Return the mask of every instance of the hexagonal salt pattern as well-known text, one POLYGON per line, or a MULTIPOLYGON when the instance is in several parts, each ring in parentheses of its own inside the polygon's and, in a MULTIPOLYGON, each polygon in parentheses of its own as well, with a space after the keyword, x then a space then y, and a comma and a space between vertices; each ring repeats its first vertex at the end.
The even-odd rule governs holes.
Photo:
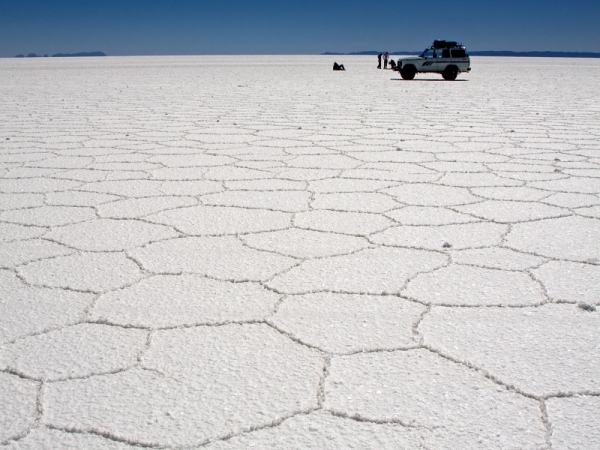
POLYGON ((354 420, 336 416, 326 412, 318 411, 307 415, 299 415, 284 421, 275 428, 269 427, 241 435, 228 440, 218 442, 205 447, 210 450, 231 450, 243 448, 258 448, 268 450, 275 450, 283 448, 296 450, 309 449, 335 450, 345 448, 364 450, 370 449, 419 448, 423 442, 418 430, 391 423, 380 424, 354 420))
POLYGON ((44 398, 46 407, 43 419, 45 424, 51 427, 84 433, 93 432, 97 434, 109 436, 113 439, 147 446, 170 445, 187 445, 200 444, 206 441, 208 433, 199 426, 198 417, 205 417, 209 424, 215 420, 214 416, 206 415, 201 391, 176 380, 153 371, 136 369, 111 375, 101 375, 82 380, 62 381, 48 385, 44 398))
POLYGON ((541 265, 547 259, 524 253, 522 253, 501 247, 487 247, 489 248, 468 249, 451 252, 452 261, 456 263, 467 265, 472 265, 486 268, 510 270, 517 271, 535 267, 541 265))
POLYGON ((392 296, 375 296, 321 293, 286 297, 270 320, 277 328, 304 343, 332 353, 349 353, 363 351, 373 351, 414 347, 418 344, 413 338, 412 328, 425 310, 423 306, 392 296))
POLYGON ((147 333, 143 330, 129 329, 93 324, 80 324, 73 326, 26 338, 5 346, 0 361, 1 368, 22 374, 27 378, 53 381, 57 380, 89 377, 93 375, 117 372, 136 364, 138 355, 146 343, 147 333))
POLYGON ((298 345, 265 325, 230 325, 222 327, 168 330, 156 333, 142 363, 148 370, 138 369, 114 375, 97 376, 89 379, 59 382, 48 386, 46 397, 48 409, 44 422, 55 427, 86 431, 93 430, 143 445, 196 445, 258 427, 263 427, 280 418, 315 409, 318 405, 318 391, 324 363, 322 355, 315 351, 298 345))
POLYGON ((441 250, 445 248, 464 249, 499 245, 508 228, 504 225, 492 223, 467 223, 441 226, 424 227, 420 226, 405 226, 389 228, 383 232, 372 235, 370 240, 374 243, 383 245, 420 248, 434 250, 441 250))
POLYGON ((354 252, 370 246, 369 242, 363 238, 333 233, 321 232, 292 228, 286 230, 249 235, 242 237, 242 241, 247 245, 253 248, 275 252, 299 258, 312 258, 339 255, 354 252))
POLYGON ((8 211, 0 214, 0 220, 9 223, 16 223, 24 225, 47 226, 53 226, 64 225, 81 222, 95 218, 95 213, 92 208, 80 207, 52 206, 43 206, 45 207, 23 209, 8 211))
POLYGON ((102 253, 80 252, 76 254, 33 262, 19 267, 19 272, 28 283, 38 286, 93 292, 101 292, 126 286, 140 280, 143 276, 138 265, 120 253, 102 253))
POLYGON ((418 327, 424 338, 424 344, 454 359, 465 362, 484 371, 504 383, 530 395, 541 396, 561 395, 567 393, 598 392, 598 368, 597 361, 600 356, 600 341, 594 338, 600 325, 600 316, 597 312, 585 310, 574 305, 554 305, 550 304, 533 308, 462 308, 434 307, 418 327), (500 346, 503 352, 495 351, 500 346))
POLYGON ((119 251, 141 246, 148 243, 175 237, 180 235, 171 228, 132 220, 121 220, 99 219, 94 221, 59 228, 48 233, 45 237, 84 251, 119 251))
POLYGON ((92 304, 94 298, 93 294, 61 290, 49 289, 29 286, 24 283, 11 272, 0 270, 0 286, 2 286, 2 294, 0 298, 0 344, 31 335, 77 323, 84 317, 87 310, 92 304))
POLYGON ((475 222, 480 221, 477 218, 442 207, 407 206, 402 208, 387 212, 386 216, 393 219, 403 225, 442 225, 475 222))
POLYGON ((441 186, 430 184, 408 184, 384 190, 388 194, 394 197, 398 202, 415 206, 432 206, 439 207, 475 203, 481 201, 481 199, 471 194, 467 189, 459 187, 441 186))
POLYGON ((506 239, 506 246, 518 250, 552 258, 584 262, 600 262, 600 252, 597 245, 600 240, 600 226, 597 219, 577 217, 569 217, 515 224, 506 239))
POLYGON ((322 210, 316 210, 295 214, 294 223, 297 227, 310 230, 365 236, 386 229, 394 223, 383 215, 375 214, 322 210))
POLYGON ((427 304, 436 304, 470 306, 481 305, 520 305, 539 304, 546 301, 542 287, 526 274, 522 273, 456 265, 452 265, 430 273, 419 274, 409 282, 407 286, 401 293, 405 296, 427 304))
POLYGON ((241 233, 248 233, 264 231, 273 231, 288 228, 291 223, 291 217, 289 213, 267 210, 214 206, 197 206, 199 207, 180 208, 162 212, 148 216, 147 220, 157 223, 173 226, 178 230, 188 235, 235 235, 241 233))
POLYGON ((563 261, 551 261, 531 272, 543 283, 551 299, 569 302, 580 302, 586 304, 600 304, 600 265, 576 263, 563 261))
POLYGON ((556 207, 533 202, 513 201, 500 201, 491 200, 471 205, 461 206, 455 207, 457 211, 470 214, 476 217, 490 220, 501 223, 510 223, 523 222, 553 217, 559 217, 571 214, 568 210, 556 207))
POLYGON ((600 243, 600 129, 595 98, 600 97, 600 83, 594 83, 595 60, 573 60, 568 69, 556 59, 516 60, 489 58, 473 60, 474 72, 460 75, 463 82, 435 84, 435 102, 430 101, 433 83, 408 82, 373 69, 372 57, 346 56, 344 73, 332 72, 325 56, 224 56, 112 58, 108 78, 106 60, 39 59, 24 65, 0 58, 2 119, 0 126, 0 445, 12 449, 65 448, 287 448, 584 449, 600 447, 597 426, 600 371, 598 342, 600 243))
POLYGON ((50 241, 38 239, 30 239, 30 240, 10 242, 11 243, 0 243, 0 265, 6 268, 12 268, 22 264, 56 256, 61 256, 71 254, 77 251, 67 247, 50 241))
POLYGON ((241 241, 234 237, 205 237, 203 238, 183 238, 155 243, 131 252, 132 256, 138 260, 146 270, 157 273, 193 273, 225 280, 236 281, 263 281, 298 264, 296 259, 268 252, 255 250, 243 245, 241 241))
POLYGON ((336 358, 332 361, 325 387, 325 408, 333 412, 369 422, 396 423, 426 431, 425 436, 426 447, 437 448, 527 448, 533 449, 543 447, 545 432, 540 419, 540 406, 536 401, 500 387, 480 374, 464 366, 453 363, 426 350, 420 349, 387 353, 363 354, 336 358), (505 433, 497 433, 500 428, 505 433))
POLYGON ((425 251, 381 247, 377 249, 364 249, 350 255, 337 256, 304 262, 295 268, 275 277, 267 283, 269 287, 283 293, 298 294, 325 291, 333 291, 343 293, 366 293, 377 294, 396 293, 403 287, 408 279, 420 272, 430 271, 440 267, 446 263, 447 259, 444 255, 425 251))
POLYGON ((255 283, 236 283, 209 279, 194 275, 164 276, 159 275, 142 281, 135 285, 100 296, 94 305, 91 315, 91 320, 125 326, 152 328, 160 328, 261 320, 270 315, 281 296, 255 283))
POLYGON ((339 193, 335 194, 316 194, 311 207, 318 209, 325 209, 354 212, 364 212, 381 213, 399 207, 398 203, 390 196, 379 193, 339 193))
POLYGON ((155 197, 128 199, 103 204, 97 207, 98 214, 103 217, 118 219, 138 218, 165 210, 175 209, 188 206, 194 206, 197 202, 196 198, 183 196, 181 197, 159 196, 155 197))
POLYGON ((202 197, 202 202, 206 205, 216 205, 275 210, 287 212, 298 212, 308 209, 308 204, 310 197, 310 193, 298 191, 230 191, 223 193, 210 194, 202 197))

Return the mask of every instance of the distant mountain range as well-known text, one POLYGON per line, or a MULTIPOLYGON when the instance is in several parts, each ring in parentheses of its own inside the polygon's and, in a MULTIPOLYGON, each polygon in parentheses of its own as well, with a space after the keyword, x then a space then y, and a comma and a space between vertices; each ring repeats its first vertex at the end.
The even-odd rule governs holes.
MULTIPOLYGON (((93 52, 83 52, 68 54, 70 53, 61 53, 53 54, 52 57, 79 57, 102 56, 107 56, 106 54, 100 51, 93 52)), ((26 57, 38 57, 42 56, 34 53, 29 53, 26 57)), ((22 54, 19 54, 14 57, 19 58, 23 58, 26 56, 22 54)), ((46 53, 43 57, 49 57, 46 53)))
MULTIPOLYGON (((600 53, 586 52, 569 52, 547 51, 529 51, 525 52, 503 51, 469 51, 469 56, 499 56, 522 57, 527 57, 578 58, 600 58, 600 53)), ((363 51, 361 52, 342 53, 330 52, 321 53, 323 55, 362 55, 375 56, 383 52, 375 51, 363 51)), ((416 51, 401 51, 389 52, 390 55, 402 55, 421 54, 422 50, 416 51)))

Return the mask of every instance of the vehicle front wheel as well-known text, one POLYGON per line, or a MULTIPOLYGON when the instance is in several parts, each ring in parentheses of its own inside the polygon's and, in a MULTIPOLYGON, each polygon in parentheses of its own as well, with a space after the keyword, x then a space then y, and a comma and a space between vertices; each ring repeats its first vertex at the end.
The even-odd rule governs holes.
POLYGON ((400 71, 400 73, 401 77, 405 80, 413 80, 416 74, 416 70, 415 67, 410 65, 410 66, 403 67, 400 71))
POLYGON ((443 78, 448 81, 452 81, 456 79, 458 74, 458 70, 455 66, 450 66, 446 68, 442 74, 443 78))

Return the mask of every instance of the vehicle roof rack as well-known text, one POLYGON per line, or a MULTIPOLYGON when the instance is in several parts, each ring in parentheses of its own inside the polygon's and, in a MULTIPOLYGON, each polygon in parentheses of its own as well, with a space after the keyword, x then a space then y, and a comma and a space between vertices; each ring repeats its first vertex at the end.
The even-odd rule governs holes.
POLYGON ((455 41, 435 40, 434 39, 432 47, 435 49, 441 49, 459 47, 463 45, 455 41))

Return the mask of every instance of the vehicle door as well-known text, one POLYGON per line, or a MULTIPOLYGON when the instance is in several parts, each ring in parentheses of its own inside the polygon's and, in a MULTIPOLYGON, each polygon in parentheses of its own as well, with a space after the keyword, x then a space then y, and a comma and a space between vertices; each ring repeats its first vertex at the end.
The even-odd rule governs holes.
POLYGON ((441 73, 445 70, 446 67, 450 64, 452 60, 450 50, 451 49, 437 49, 436 68, 436 72, 441 73))
POLYGON ((437 62, 436 57, 436 50, 432 49, 433 48, 428 48, 422 53, 421 58, 422 58, 421 63, 421 67, 420 71, 425 72, 432 72, 436 71, 436 66, 437 62))

